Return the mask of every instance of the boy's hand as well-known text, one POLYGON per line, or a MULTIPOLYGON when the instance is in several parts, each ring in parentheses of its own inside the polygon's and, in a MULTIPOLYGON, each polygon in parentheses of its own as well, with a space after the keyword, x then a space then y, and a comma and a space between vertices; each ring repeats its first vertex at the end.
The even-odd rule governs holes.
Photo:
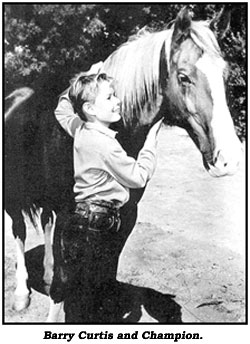
POLYGON ((148 135, 146 136, 151 137, 153 138, 151 139, 156 139, 158 133, 161 127, 163 120, 163 118, 157 122, 153 125, 149 131, 148 135))

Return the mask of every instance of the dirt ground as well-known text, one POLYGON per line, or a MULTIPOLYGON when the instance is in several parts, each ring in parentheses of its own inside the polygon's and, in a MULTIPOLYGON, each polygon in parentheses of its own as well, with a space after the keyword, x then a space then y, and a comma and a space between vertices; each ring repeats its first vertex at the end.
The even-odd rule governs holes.
MULTIPOLYGON (((245 165, 243 161, 240 171, 236 175, 217 179, 211 178, 203 168, 200 154, 184 131, 177 128, 162 128, 159 137, 159 154, 157 170, 147 188, 139 207, 139 214, 137 224, 121 255, 118 274, 118 279, 121 283, 123 296, 127 298, 127 311, 124 322, 161 323, 245 323, 245 266, 246 262, 245 193, 245 165)), ((31 303, 28 309, 17 313, 12 309, 13 294, 15 285, 15 247, 10 228, 12 222, 6 216, 5 248, 5 323, 45 322, 49 307, 49 298, 44 294, 32 288, 31 303)), ((27 250, 43 244, 43 235, 30 229, 27 242, 27 250)), ((63 310, 59 321, 64 322, 63 310)))

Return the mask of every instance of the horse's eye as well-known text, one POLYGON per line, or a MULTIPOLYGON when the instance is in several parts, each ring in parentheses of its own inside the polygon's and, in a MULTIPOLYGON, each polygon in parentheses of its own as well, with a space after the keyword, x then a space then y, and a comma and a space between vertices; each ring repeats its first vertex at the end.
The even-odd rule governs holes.
POLYGON ((181 72, 178 76, 178 79, 181 84, 191 84, 191 82, 190 78, 186 75, 182 73, 181 72))

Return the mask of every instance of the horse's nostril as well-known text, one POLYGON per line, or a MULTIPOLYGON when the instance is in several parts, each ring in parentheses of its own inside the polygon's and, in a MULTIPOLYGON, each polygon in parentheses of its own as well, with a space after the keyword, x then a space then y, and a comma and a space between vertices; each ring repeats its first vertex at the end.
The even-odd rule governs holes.
POLYGON ((224 163, 224 167, 227 167, 228 164, 226 163, 224 163))
POLYGON ((219 162, 221 162, 222 157, 221 154, 221 150, 220 150, 216 153, 218 154, 214 157, 213 162, 214 166, 215 165, 219 162))

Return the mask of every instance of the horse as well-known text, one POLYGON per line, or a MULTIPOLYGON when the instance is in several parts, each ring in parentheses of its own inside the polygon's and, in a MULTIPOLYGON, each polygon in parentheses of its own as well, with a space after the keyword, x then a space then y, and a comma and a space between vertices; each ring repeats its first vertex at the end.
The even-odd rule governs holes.
MULTIPOLYGON (((241 144, 236 134, 226 99, 224 84, 228 67, 222 56, 217 39, 211 28, 224 16, 221 12, 213 21, 193 21, 189 11, 184 8, 178 14, 172 25, 163 31, 142 33, 122 45, 104 61, 103 70, 115 79, 115 90, 122 103, 122 120, 113 128, 118 131, 117 139, 130 156, 136 157, 144 142, 147 134, 152 125, 162 117, 171 125, 176 125, 186 130, 201 154, 204 167, 213 178, 233 174, 237 171, 241 159, 242 149, 241 144)), ((27 307, 30 299, 24 257, 24 247, 26 232, 23 213, 27 213, 33 219, 38 209, 42 208, 42 224, 50 231, 54 220, 53 214, 58 214, 66 204, 73 202, 73 179, 72 140, 63 130, 56 121, 53 114, 57 101, 56 95, 49 104, 45 102, 46 97, 51 98, 51 92, 44 93, 44 89, 25 89, 18 90, 17 95, 24 93, 26 98, 15 102, 16 96, 15 92, 8 98, 12 100, 12 107, 9 111, 5 124, 5 208, 13 221, 13 233, 18 246, 17 281, 15 308, 19 310, 27 307)), ((123 219, 117 244, 116 256, 110 268, 115 278, 120 254, 136 222, 137 208, 145 189, 130 190, 130 201, 120 210, 123 219)), ((47 279, 49 285, 52 277, 50 273, 47 279)))

